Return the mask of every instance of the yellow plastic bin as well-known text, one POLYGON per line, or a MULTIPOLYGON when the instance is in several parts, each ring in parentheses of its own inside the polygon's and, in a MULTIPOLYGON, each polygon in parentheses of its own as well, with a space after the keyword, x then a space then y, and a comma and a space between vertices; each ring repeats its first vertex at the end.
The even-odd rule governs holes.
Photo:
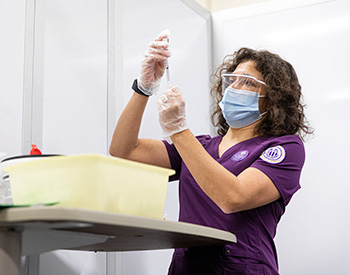
POLYGON ((60 202, 56 206, 70 207, 140 216, 161 219, 163 212, 169 175, 175 174, 173 170, 112 157, 97 155, 76 155, 72 156, 57 156, 21 163, 6 167, 4 170, 9 173, 13 199, 13 203, 17 205, 60 202))

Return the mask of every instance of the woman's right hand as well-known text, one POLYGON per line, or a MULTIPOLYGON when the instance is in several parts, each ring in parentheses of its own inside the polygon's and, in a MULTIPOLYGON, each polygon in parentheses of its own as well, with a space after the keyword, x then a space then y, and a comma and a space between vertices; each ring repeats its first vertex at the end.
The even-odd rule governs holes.
POLYGON ((163 138, 168 141, 168 143, 172 144, 171 136, 177 133, 184 131, 188 128, 186 120, 185 103, 182 92, 180 88, 176 86, 172 86, 172 87, 165 91, 161 98, 157 101, 158 114, 159 122, 161 127, 163 131, 163 138))
POLYGON ((143 60, 141 63, 140 75, 138 79, 138 88, 147 95, 153 95, 159 87, 161 79, 164 74, 165 69, 167 60, 171 55, 169 48, 169 44, 166 40, 170 35, 170 30, 163 30, 154 41, 150 43, 143 60))

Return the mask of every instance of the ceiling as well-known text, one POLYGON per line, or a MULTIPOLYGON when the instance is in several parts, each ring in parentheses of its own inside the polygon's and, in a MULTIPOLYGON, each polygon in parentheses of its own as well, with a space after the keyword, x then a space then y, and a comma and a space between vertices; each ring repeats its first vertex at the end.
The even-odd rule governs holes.
POLYGON ((197 2, 202 6, 208 10, 208 11, 213 12, 236 7, 248 5, 258 3, 266 2, 272 0, 194 0, 197 2))

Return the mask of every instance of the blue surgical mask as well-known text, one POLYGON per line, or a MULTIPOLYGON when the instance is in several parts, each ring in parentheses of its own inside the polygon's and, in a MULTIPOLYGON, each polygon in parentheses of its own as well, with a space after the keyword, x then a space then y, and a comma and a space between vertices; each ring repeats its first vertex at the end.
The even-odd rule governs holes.
POLYGON ((265 96, 261 96, 259 93, 248 91, 243 90, 239 90, 229 87, 225 90, 223 98, 219 105, 223 113, 225 119, 229 126, 236 129, 244 127, 249 125, 259 120, 266 112, 260 115, 259 106, 259 98, 265 96))

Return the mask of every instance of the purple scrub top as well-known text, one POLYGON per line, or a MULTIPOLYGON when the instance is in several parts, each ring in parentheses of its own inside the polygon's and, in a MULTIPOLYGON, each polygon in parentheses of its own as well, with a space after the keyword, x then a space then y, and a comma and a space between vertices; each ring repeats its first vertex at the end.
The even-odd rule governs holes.
POLYGON ((196 137, 206 150, 213 158, 236 176, 249 167, 253 167, 265 173, 273 182, 281 194, 281 198, 264 206, 253 209, 230 214, 226 214, 203 192, 194 179, 178 153, 174 145, 169 145, 165 140, 164 143, 168 152, 172 168, 177 172, 170 180, 179 180, 179 221, 207 226, 235 233, 238 243, 219 247, 195 248, 176 249, 169 270, 169 274, 278 274, 278 265, 276 248, 273 240, 276 233, 276 228, 278 223, 293 195, 300 187, 299 180, 305 157, 304 145, 298 136, 292 135, 277 137, 255 137, 237 144, 230 148, 219 158, 218 148, 223 136, 210 137, 206 135, 196 137))

